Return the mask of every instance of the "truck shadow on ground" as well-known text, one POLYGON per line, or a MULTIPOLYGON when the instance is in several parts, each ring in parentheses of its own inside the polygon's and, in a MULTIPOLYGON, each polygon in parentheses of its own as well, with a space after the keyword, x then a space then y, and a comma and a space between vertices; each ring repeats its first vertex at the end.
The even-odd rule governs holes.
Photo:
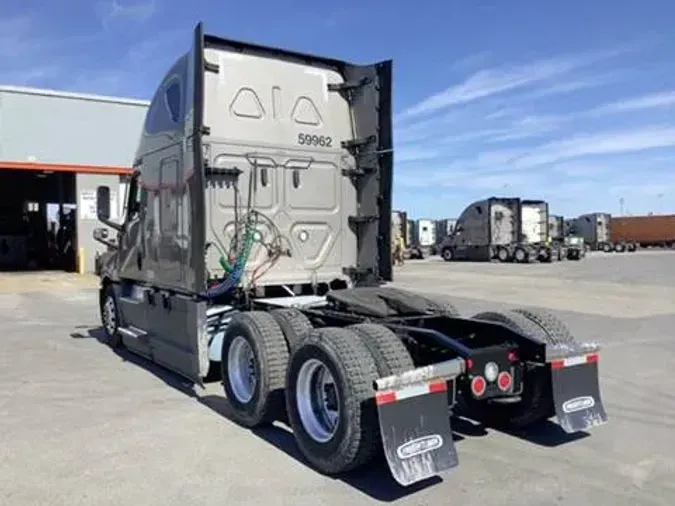
MULTIPOLYGON (((438 484, 444 481, 438 476, 408 487, 402 487, 391 477, 384 455, 380 455, 371 465, 336 479, 340 480, 370 497, 381 502, 391 502, 438 484)), ((231 422, 237 424, 231 415, 231 409, 224 396, 210 394, 200 395, 195 388, 193 383, 179 375, 125 349, 112 350, 122 360, 133 364, 149 372, 169 386, 188 396, 222 416, 231 422)), ((273 427, 249 430, 255 435, 304 465, 314 472, 316 472, 300 453, 290 429, 283 423, 275 423, 273 427)), ((546 447, 553 447, 585 437, 586 433, 568 435, 556 424, 548 422, 533 432, 530 428, 527 432, 510 432, 506 434, 546 447)), ((456 443, 466 438, 483 437, 489 434, 489 428, 475 421, 461 417, 453 417, 452 422, 453 436, 456 443)), ((76 331, 70 334, 72 338, 92 338, 105 345, 103 328, 83 327, 84 332, 76 331)), ((211 384, 220 382, 216 379, 211 384)))

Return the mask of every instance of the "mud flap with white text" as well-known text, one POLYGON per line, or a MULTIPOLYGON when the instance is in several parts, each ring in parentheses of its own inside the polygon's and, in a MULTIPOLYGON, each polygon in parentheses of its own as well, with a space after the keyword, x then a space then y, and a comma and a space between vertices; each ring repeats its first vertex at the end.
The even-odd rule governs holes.
POLYGON ((432 477, 458 465, 458 459, 451 430, 449 408, 449 399, 454 398, 454 381, 438 381, 431 383, 419 383, 392 390, 378 392, 376 398, 381 434, 385 455, 392 474, 399 484, 406 486, 432 477))
POLYGON ((597 352, 583 355, 551 361, 551 372, 554 404, 558 422, 565 432, 570 433, 584 431, 607 422, 607 417, 600 393, 598 373, 598 357, 597 352))

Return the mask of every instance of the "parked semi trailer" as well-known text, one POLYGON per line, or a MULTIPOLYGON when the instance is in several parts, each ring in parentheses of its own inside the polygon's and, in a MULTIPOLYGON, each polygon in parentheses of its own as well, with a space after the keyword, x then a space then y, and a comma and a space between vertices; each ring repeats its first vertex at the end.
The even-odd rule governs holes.
POLYGON ((648 215, 646 216, 612 217, 611 224, 611 231, 610 236, 613 243, 620 243, 637 244, 641 247, 664 247, 671 248, 675 247, 675 215, 648 215))
MULTIPOLYGON (((598 346, 574 340, 562 322, 539 310, 490 311, 462 317, 452 305, 412 292, 384 285, 393 278, 390 252, 392 176, 392 61, 363 65, 204 35, 201 24, 196 27, 193 47, 170 68, 152 99, 136 156, 123 224, 110 219, 110 188, 97 188, 99 221, 117 231, 119 239, 101 261, 100 313, 108 345, 136 352, 200 385, 219 370, 232 419, 251 429, 287 419, 300 452, 315 469, 332 476, 367 465, 382 448, 394 478, 406 486, 453 468, 459 462, 452 435, 450 412, 455 409, 495 427, 525 428, 556 416, 565 432, 583 431, 607 421, 598 385, 598 346), (271 90, 277 90, 280 121, 266 111, 274 110, 271 90)), ((512 231, 509 207, 492 200, 483 210, 512 231)), ((106 244, 100 228, 93 237, 106 244)))
POLYGON ((587 249, 594 251, 614 252, 635 251, 638 244, 632 242, 626 242, 622 241, 616 242, 612 241, 611 233, 612 221, 612 216, 608 213, 588 213, 580 216, 574 220, 570 231, 572 235, 577 235, 583 237, 587 249))

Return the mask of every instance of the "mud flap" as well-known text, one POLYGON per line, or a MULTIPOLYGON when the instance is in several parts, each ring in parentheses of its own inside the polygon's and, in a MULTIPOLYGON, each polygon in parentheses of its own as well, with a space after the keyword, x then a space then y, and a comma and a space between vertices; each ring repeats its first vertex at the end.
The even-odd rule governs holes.
POLYGON ((439 474, 458 465, 458 459, 451 428, 449 411, 455 399, 455 378, 463 369, 463 361, 453 360, 425 368, 413 370, 398 376, 391 376, 376 381, 376 398, 383 448, 391 473, 399 484, 406 486, 419 482, 439 474))
POLYGON ((598 354, 596 350, 592 352, 570 356, 550 361, 554 404, 559 424, 565 432, 570 433, 584 431, 603 424, 607 422, 607 415, 601 398, 598 374, 598 354))

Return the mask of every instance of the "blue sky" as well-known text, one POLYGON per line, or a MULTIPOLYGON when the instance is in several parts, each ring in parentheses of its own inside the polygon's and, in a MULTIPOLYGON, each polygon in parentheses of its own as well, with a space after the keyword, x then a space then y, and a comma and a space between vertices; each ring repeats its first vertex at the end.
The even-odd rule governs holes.
POLYGON ((618 214, 622 198, 626 213, 675 212, 675 35, 672 28, 675 11, 673 0, 536 2, 531 0, 458 0, 407 2, 342 0, 334 3, 253 1, 245 2, 142 0, 63 0, 52 2, 3 0, 0 10, 0 83, 146 98, 174 58, 189 46, 194 23, 202 19, 210 33, 363 62, 394 58, 395 71, 395 206, 417 217, 453 217, 470 201, 493 195, 517 195, 548 200, 554 213, 572 215, 595 210, 618 214))

